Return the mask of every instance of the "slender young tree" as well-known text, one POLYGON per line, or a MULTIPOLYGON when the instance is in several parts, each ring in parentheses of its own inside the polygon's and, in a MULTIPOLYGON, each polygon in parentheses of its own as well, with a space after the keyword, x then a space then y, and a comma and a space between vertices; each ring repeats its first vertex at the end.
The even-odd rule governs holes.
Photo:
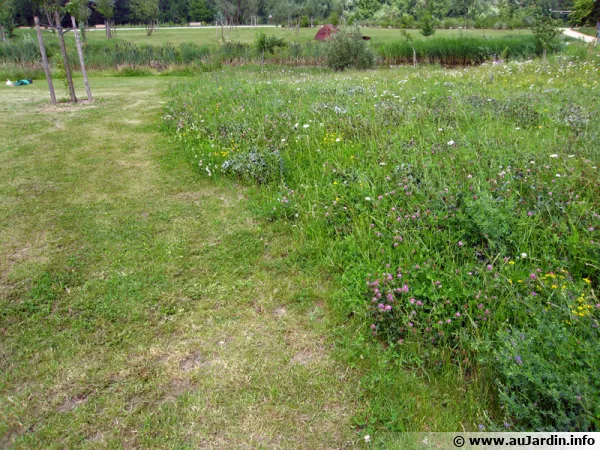
POLYGON ((548 49, 561 33, 560 29, 558 27, 558 22, 549 16, 539 16, 533 29, 533 32, 539 46, 542 50, 544 61, 547 57, 547 51, 548 49))
POLYGON ((147 36, 151 36, 158 24, 158 16, 160 11, 159 6, 159 0, 130 0, 130 10, 134 19, 135 19, 145 24, 147 36))
POLYGON ((84 84, 88 98, 88 102, 92 102, 93 99, 90 86, 84 59, 83 51, 81 42, 80 37, 78 33, 76 21, 75 17, 71 15, 71 19, 73 28, 73 32, 75 36, 76 45, 80 62, 81 71, 84 79, 84 84))
POLYGON ((35 2, 39 7, 39 8, 44 14, 46 18, 46 25, 55 26, 55 21, 54 14, 55 12, 59 13, 59 17, 62 21, 63 8, 62 4, 63 4, 62 0, 35 0, 35 2))
POLYGON ((401 28, 401 34, 410 45, 413 51, 413 67, 415 67, 415 69, 417 65, 416 50, 414 46, 414 40, 413 36, 409 34, 405 28, 401 28))
POLYGON ((112 36, 111 26, 114 15, 115 7, 115 0, 96 0, 94 4, 94 9, 103 17, 105 25, 106 36, 109 40, 112 36))
POLYGON ((79 25, 79 29, 81 34, 81 38, 83 42, 86 42, 86 24, 91 14, 91 10, 88 6, 88 0, 70 0, 66 7, 67 12, 74 18, 79 25))
POLYGON ((59 43, 64 65, 65 72, 70 96, 72 102, 76 103, 77 101, 75 90, 67 54, 66 46, 64 38, 64 31, 61 24, 61 18, 57 9, 54 12, 55 27, 56 27, 59 39, 59 43))
POLYGON ((36 29, 36 33, 38 40, 44 70, 49 90, 52 105, 56 105, 56 98, 50 69, 46 52, 39 18, 38 16, 34 16, 34 20, 36 29))

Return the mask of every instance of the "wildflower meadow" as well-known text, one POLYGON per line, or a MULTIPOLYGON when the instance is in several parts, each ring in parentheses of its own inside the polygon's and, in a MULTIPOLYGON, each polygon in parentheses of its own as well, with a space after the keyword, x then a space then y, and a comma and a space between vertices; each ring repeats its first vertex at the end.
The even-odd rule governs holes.
MULTIPOLYGON (((378 346, 405 366, 428 373, 441 365, 451 365, 464 374, 480 374, 489 389, 487 405, 479 414, 480 428, 522 430, 598 430, 600 426, 600 347, 599 340, 600 300, 597 295, 600 278, 600 194, 599 165, 600 59, 562 55, 546 61, 530 60, 453 69, 432 66, 391 68, 377 71, 333 73, 318 69, 242 69, 202 74, 195 80, 172 85, 163 115, 164 126, 185 151, 201 176, 215 178, 234 177, 251 186, 254 210, 265 219, 291 224, 299 243, 296 258, 330 273, 340 286, 336 309, 342 320, 357 320, 356 342, 378 346)), ((381 426, 393 428, 403 421, 388 412, 379 418, 381 426)))

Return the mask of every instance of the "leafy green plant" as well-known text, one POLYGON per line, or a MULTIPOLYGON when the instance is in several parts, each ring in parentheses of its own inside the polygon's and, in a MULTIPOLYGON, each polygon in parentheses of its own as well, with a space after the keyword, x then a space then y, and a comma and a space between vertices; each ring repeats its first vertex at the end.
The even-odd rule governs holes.
POLYGON ((255 37, 254 47, 261 55, 261 68, 264 67, 264 61, 265 53, 269 53, 273 54, 276 48, 281 47, 286 47, 287 45, 284 39, 275 37, 276 36, 267 37, 265 33, 261 31, 262 32, 257 33, 255 37))
POLYGON ((594 0, 575 0, 573 7, 573 11, 569 15, 569 20, 572 25, 579 25, 586 24, 592 17, 592 13, 594 9, 594 0))
POLYGON ((368 69, 374 67, 376 60, 376 53, 367 41, 363 40, 362 35, 357 27, 350 29, 343 29, 336 33, 331 40, 327 43, 326 56, 327 65, 336 71, 341 71, 350 67, 358 69, 368 69))
POLYGON ((431 35, 435 34, 435 30, 432 17, 430 14, 426 14, 420 19, 421 25, 421 34, 426 37, 433 36, 431 35))
POLYGON ((401 20, 401 26, 404 28, 413 28, 415 23, 415 20, 413 16, 406 13, 402 15, 401 20))
POLYGON ((538 45, 542 52, 543 58, 546 59, 547 55, 547 51, 556 41, 561 34, 559 27, 559 22, 549 16, 539 16, 533 28, 533 32, 538 45))

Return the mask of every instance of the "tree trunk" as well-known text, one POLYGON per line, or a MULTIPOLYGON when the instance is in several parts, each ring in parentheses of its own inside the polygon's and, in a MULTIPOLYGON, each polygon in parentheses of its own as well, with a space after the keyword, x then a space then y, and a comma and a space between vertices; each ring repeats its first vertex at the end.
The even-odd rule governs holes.
MULTIPOLYGON (((48 25, 52 25, 53 21, 51 16, 49 12, 46 10, 44 10, 45 14, 46 14, 47 20, 48 25)), ((54 35, 55 31, 53 28, 50 28, 51 31, 54 35)))
POLYGON ((110 22, 109 20, 105 20, 104 22, 105 24, 105 28, 106 38, 109 39, 111 38, 110 22))
POLYGON ((55 93, 52 80, 46 52, 44 43, 42 33, 39 22, 39 16, 34 16, 35 23, 37 36, 44 69, 48 85, 51 101, 52 105, 56 105, 56 100, 55 93))
POLYGON ((218 42, 218 21, 215 21, 215 26, 216 38, 217 44, 218 42))
POLYGON ((72 102, 76 103, 77 101, 71 73, 68 58, 65 42, 64 40, 63 29, 61 25, 59 15, 56 10, 54 13, 55 22, 58 34, 60 47, 63 60, 65 68, 70 97, 72 102))
POLYGON ((0 25, 0 37, 3 39, 1 40, 5 42, 7 41, 3 25, 1 23, 0 25))
POLYGON ((73 30, 75 37, 76 45, 80 62, 81 70, 83 77, 88 100, 90 102, 94 101, 93 100, 88 78, 84 60, 84 58, 80 38, 75 18, 71 16, 73 30))

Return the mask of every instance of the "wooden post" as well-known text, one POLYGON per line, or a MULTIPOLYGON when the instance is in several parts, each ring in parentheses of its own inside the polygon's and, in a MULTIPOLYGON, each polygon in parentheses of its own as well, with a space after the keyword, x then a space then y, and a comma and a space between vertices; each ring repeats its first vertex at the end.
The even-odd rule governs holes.
POLYGON ((82 75, 83 75, 84 83, 89 103, 93 101, 93 100, 88 78, 86 69, 85 65, 83 52, 78 30, 75 18, 71 15, 73 30, 75 37, 76 45, 79 57, 82 75))
POLYGON ((56 98, 52 80, 48 61, 44 43, 41 29, 38 16, 34 16, 35 23, 37 36, 41 54, 43 66, 45 73, 49 90, 52 105, 56 105, 56 98))
POLYGON ((54 11, 54 17, 58 34, 60 47, 65 69, 70 96, 72 102, 76 103, 77 101, 71 73, 70 68, 68 61, 68 57, 62 28, 58 11, 54 11))

